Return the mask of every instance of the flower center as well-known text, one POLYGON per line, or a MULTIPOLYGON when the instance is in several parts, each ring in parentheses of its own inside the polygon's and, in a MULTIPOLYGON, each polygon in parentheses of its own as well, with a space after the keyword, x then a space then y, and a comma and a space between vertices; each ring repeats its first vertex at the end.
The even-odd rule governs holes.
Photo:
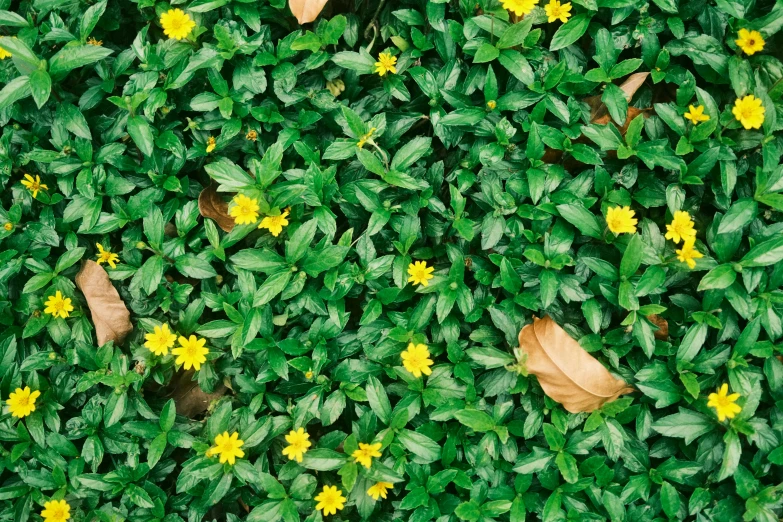
POLYGON ((749 107, 746 107, 742 109, 741 113, 743 118, 748 119, 752 118, 753 116, 753 109, 749 107))
POLYGON ((756 42, 755 43, 755 39, 752 38, 748 40, 748 45, 753 46, 754 46, 756 42))
POLYGON ((18 405, 21 406, 25 407, 29 405, 30 400, 29 397, 23 397, 18 399, 18 405))

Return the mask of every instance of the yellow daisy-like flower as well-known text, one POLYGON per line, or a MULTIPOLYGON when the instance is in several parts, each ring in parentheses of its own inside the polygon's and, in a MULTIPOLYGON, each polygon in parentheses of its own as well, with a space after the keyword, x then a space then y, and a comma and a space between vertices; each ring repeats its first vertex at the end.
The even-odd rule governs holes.
POLYGON ((258 137, 258 132, 252 129, 246 133, 245 139, 249 141, 256 141, 258 137))
POLYGON ((545 6, 545 10, 549 23, 559 20, 564 23, 568 22, 568 18, 572 16, 571 12, 572 5, 569 3, 562 4, 557 0, 552 0, 545 6))
POLYGON ((206 456, 209 457, 219 455, 219 462, 222 464, 227 462, 231 465, 235 464, 236 458, 243 458, 245 454, 240 448, 244 445, 244 441, 238 438, 238 432, 230 434, 226 431, 222 434, 218 434, 215 438, 215 446, 206 451, 206 456))
POLYGON ((205 347, 206 339, 199 339, 194 335, 190 335, 189 339, 182 336, 179 337, 179 341, 180 347, 173 349, 172 354, 178 356, 174 363, 179 364, 183 364, 184 370, 189 370, 193 367, 196 371, 200 370, 201 364, 206 362, 206 356, 210 351, 205 347))
POLYGON ((405 369, 411 373, 414 377, 418 378, 423 375, 429 375, 433 372, 430 367, 435 363, 430 358, 430 353, 427 346, 423 344, 414 345, 413 343, 409 343, 407 350, 403 351, 401 355, 405 369))
POLYGON ((42 183, 39 175, 36 175, 34 179, 30 174, 24 174, 25 179, 21 180, 21 184, 27 188, 32 194, 33 198, 36 198, 39 191, 44 190, 48 190, 48 186, 42 183))
POLYGON ((14 229, 14 225, 10 222, 8 222, 4 224, 3 227, 6 231, 10 231, 14 229))
POLYGON ((70 513, 70 505, 64 500, 53 500, 44 503, 44 508, 40 514, 44 521, 45 522, 64 522, 71 518, 70 513))
POLYGON ((342 495, 342 491, 335 486, 324 486, 322 492, 314 498, 318 503, 316 506, 316 510, 322 510, 324 516, 336 514, 338 510, 342 510, 347 499, 342 495))
POLYGON ((538 4, 539 0, 502 0, 502 7, 507 10, 518 16, 522 16, 530 13, 535 7, 538 4))
POLYGON ((112 252, 104 249, 100 243, 96 243, 96 247, 98 248, 97 261, 99 265, 103 263, 108 263, 111 268, 116 268, 116 264, 119 259, 118 254, 112 252))
POLYGON ((364 144, 365 144, 369 141, 371 141, 371 139, 374 133, 377 129, 373 126, 369 131, 360 138, 358 143, 357 144, 358 148, 363 148, 364 144))
POLYGON ((285 439, 288 444, 282 451, 282 455, 288 456, 289 460, 295 460, 300 463, 302 462, 304 453, 306 453, 312 444, 309 440, 309 435, 302 427, 297 430, 291 430, 285 437, 285 439))
POLYGON ((423 286, 428 286, 428 281, 433 278, 432 272, 434 272, 434 267, 428 267, 425 261, 417 261, 410 264, 407 271, 410 277, 409 277, 408 281, 413 283, 414 286, 420 284, 423 286))
POLYGON ((607 211, 606 220, 609 230, 613 233, 617 235, 624 233, 635 234, 638 221, 635 217, 635 211, 631 210, 629 206, 624 207, 610 207, 607 211))
POLYGON ((679 243, 681 240, 686 241, 693 240, 696 235, 695 224, 690 215, 687 211, 676 211, 673 216, 672 222, 666 225, 667 231, 665 238, 670 239, 675 243, 679 243))
POLYGON ((388 73, 396 74, 397 71, 395 65, 397 61, 397 57, 392 55, 389 53, 379 53, 378 60, 375 64, 375 71, 379 76, 383 76, 388 73))
POLYGON ((719 419, 722 423, 726 419, 733 419, 742 409, 739 405, 734 403, 741 397, 739 393, 728 394, 728 384, 724 383, 720 388, 717 393, 709 393, 707 406, 715 409, 719 419))
POLYGON ((359 443, 359 449, 353 452, 352 456, 355 460, 355 462, 360 464, 369 469, 371 466, 373 458, 381 457, 382 454, 378 451, 382 447, 382 443, 367 444, 363 443, 359 443))
POLYGON ((258 227, 259 229, 266 228, 274 237, 278 237, 281 232, 282 232, 283 228, 289 224, 288 220, 286 219, 289 214, 289 210, 284 210, 281 215, 273 216, 268 216, 264 217, 258 227))
POLYGON ((164 30, 164 34, 170 38, 180 40, 185 39, 196 25, 189 15, 180 9, 171 9, 160 16, 160 25, 164 30))
POLYGON ((154 354, 158 356, 164 356, 168 354, 169 349, 173 347, 177 339, 177 335, 170 331, 168 324, 164 324, 161 326, 155 326, 153 333, 149 333, 145 335, 146 343, 143 345, 147 348, 154 354))
POLYGON ((742 124, 745 129, 759 129, 764 122, 765 108, 762 103, 761 99, 756 98, 752 95, 748 95, 743 98, 736 100, 732 112, 737 120, 742 124))
POLYGON ((696 264, 695 260, 705 256, 695 248, 695 239, 686 239, 681 249, 676 250, 677 257, 680 262, 687 263, 688 267, 691 269, 695 268, 696 264))
POLYGON ((393 488, 393 484, 388 482, 377 482, 367 490, 367 494, 375 500, 379 500, 379 497, 385 499, 387 498, 387 491, 392 488, 393 488))
POLYGON ((216 147, 216 141, 214 137, 210 136, 207 141, 207 144, 205 150, 207 154, 211 153, 216 147))
POLYGON ((684 118, 691 121, 694 125, 698 125, 698 123, 703 122, 710 120, 710 116, 704 113, 704 106, 702 105, 697 106, 689 105, 689 111, 684 114, 684 118))
POLYGON ((230 209, 229 213, 237 225, 251 224, 256 222, 259 216, 258 211, 260 208, 257 199, 251 198, 241 194, 239 194, 233 198, 234 206, 230 209))
POLYGON ((57 290, 54 296, 49 296, 47 301, 44 303, 46 307, 43 312, 51 315, 56 318, 57 317, 65 318, 69 317, 69 312, 74 310, 70 298, 64 298, 61 292, 57 290))
POLYGON ((23 389, 16 388, 15 392, 10 393, 6 404, 9 406, 12 416, 19 418, 23 418, 31 414, 36 409, 35 406, 36 399, 40 396, 40 391, 31 391, 30 387, 28 386, 23 389))
POLYGON ((734 41, 740 49, 747 55, 752 55, 764 49, 765 42, 761 34, 757 30, 749 31, 743 28, 739 30, 738 34, 739 38, 734 41))

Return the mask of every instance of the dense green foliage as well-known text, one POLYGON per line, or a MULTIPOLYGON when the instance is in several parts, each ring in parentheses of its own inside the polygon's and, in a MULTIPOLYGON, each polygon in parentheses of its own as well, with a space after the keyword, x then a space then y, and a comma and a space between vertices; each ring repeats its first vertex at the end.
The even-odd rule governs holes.
POLYGON ((45 501, 65 498, 76 521, 321 520, 314 498, 327 485, 336 485, 348 500, 333 520, 465 520, 777 522, 783 514, 783 362, 783 220, 783 65, 774 50, 783 48, 783 5, 764 0, 574 0, 568 23, 549 22, 541 4, 523 18, 512 15, 494 0, 331 1, 314 23, 299 27, 284 0, 195 0, 174 5, 149 1, 1 0, 0 46, 13 55, 0 62, 0 182, 0 399, 0 521, 39 520, 45 501), (570 413, 550 399, 514 355, 520 328, 545 314, 555 319, 581 346, 637 390, 591 413, 570 413), (120 256, 116 268, 103 264, 130 313, 134 330, 124 341, 98 344, 94 326, 103 310, 90 308, 74 281, 82 263, 97 256, 96 243, 120 256), (240 193, 258 201, 260 219, 290 212, 278 237, 254 223, 225 230, 199 213, 199 193, 211 185, 213 201, 240 193), (179 335, 206 338, 207 360, 195 374, 145 348, 145 336, 164 323, 179 335), (678 259, 679 246, 664 237, 676 211, 688 211, 697 229, 695 268, 678 259), (239 432, 245 454, 232 467, 204 454, 222 432, 239 432), (402 366, 401 352, 412 342, 427 345, 435 363, 429 376, 416 378, 402 366), (721 423, 706 397, 726 382, 739 395, 740 414, 721 423), (185 40, 168 39, 158 21, 171 7, 183 9, 197 24, 185 40), (731 110, 747 94, 760 100, 766 112, 760 129, 744 129, 731 110), (26 387, 40 391, 33 414, 17 420, 6 405, 10 392, 26 387), (303 426, 313 443, 300 464, 282 455, 285 434, 303 426), (636 213, 637 232, 616 235, 607 229, 607 209, 628 206, 636 213), (759 30, 764 49, 748 56, 735 44, 740 29, 759 30), (422 260, 436 269, 428 286, 408 284, 408 265, 422 260), (58 291, 75 306, 66 319, 46 313, 44 302, 58 291), (383 443, 369 470, 351 458, 359 443, 383 443), (396 73, 375 74, 379 52, 396 56, 396 73), (683 117, 689 105, 702 106, 710 119, 695 125, 683 117), (366 490, 378 481, 393 483, 386 499, 372 500, 366 490), (636 89, 620 87, 629 74, 651 72, 636 89), (27 173, 47 186, 35 195, 21 183, 27 173))

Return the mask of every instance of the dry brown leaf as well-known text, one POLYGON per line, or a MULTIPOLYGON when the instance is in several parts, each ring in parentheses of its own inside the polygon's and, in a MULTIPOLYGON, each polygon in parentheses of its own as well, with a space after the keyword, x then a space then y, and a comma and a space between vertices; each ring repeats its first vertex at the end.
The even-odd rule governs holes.
POLYGON ((210 218, 214 220, 223 231, 227 232, 231 232, 235 225, 234 219, 228 215, 228 204, 223 198, 222 194, 218 193, 214 185, 210 185, 201 191, 198 200, 199 211, 203 217, 210 218))
POLYGON ((214 392, 210 393, 204 392, 193 378, 195 371, 191 369, 187 371, 178 372, 172 380, 170 384, 172 388, 171 397, 175 400, 177 413, 190 418, 194 418, 207 410, 212 402, 226 394, 228 388, 221 383, 216 387, 214 392))
POLYGON ((122 343, 126 336, 132 331, 133 327, 130 321, 130 314, 119 294, 111 282, 107 273, 99 264, 91 260, 87 260, 75 278, 76 285, 84 294, 91 312, 93 322, 95 326, 97 339, 100 346, 111 340, 118 344, 122 343))
POLYGON ((528 373, 536 376, 544 392, 571 413, 589 412, 599 408, 606 403, 616 400, 620 395, 635 391, 622 380, 615 378, 602 364, 586 351, 548 316, 541 319, 534 319, 533 323, 524 327, 519 333, 519 342, 522 353, 527 355, 526 365, 528 373))
POLYGON ((321 12, 326 4, 328 0, 289 0, 289 7, 293 15, 296 17, 299 24, 303 24, 311 22, 315 20, 321 12))
POLYGON ((652 323, 659 329, 654 332, 654 338, 661 340, 668 340, 669 333, 668 322, 665 318, 655 314, 653 314, 646 317, 652 323))

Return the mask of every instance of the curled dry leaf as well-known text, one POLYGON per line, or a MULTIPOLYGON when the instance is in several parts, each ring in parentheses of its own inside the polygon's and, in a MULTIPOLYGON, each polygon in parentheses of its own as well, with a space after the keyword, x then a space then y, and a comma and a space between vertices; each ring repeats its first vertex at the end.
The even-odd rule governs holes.
POLYGON ((667 340, 669 335, 668 321, 664 318, 655 314, 647 316, 647 319, 658 328, 654 333, 654 338, 661 340, 667 340))
POLYGON ((296 17, 299 24, 303 24, 311 22, 315 20, 321 12, 326 4, 328 0, 289 0, 289 7, 293 15, 296 17))
POLYGON ((122 343, 126 336, 132 331, 133 327, 130 321, 130 313, 110 280, 106 270, 93 260, 87 260, 75 278, 76 285, 83 293, 90 309, 99 346, 111 340, 118 344, 122 343))
POLYGON ((227 232, 231 232, 235 225, 234 219, 228 215, 228 202, 225 201, 222 194, 217 192, 216 187, 211 184, 201 191, 198 200, 199 211, 203 217, 210 218, 214 220, 223 231, 227 232))
POLYGON ((178 372, 174 377, 170 383, 171 389, 170 395, 175 401, 177 413, 190 418, 194 418, 207 410, 212 402, 226 394, 228 388, 221 383, 216 386, 214 392, 210 393, 204 392, 193 378, 195 371, 191 369, 186 371, 178 372))
POLYGON ((528 373, 536 376, 544 392, 571 413, 589 412, 599 408, 606 403, 616 400, 620 395, 635 391, 622 380, 615 378, 603 365, 585 350, 548 316, 542 319, 535 318, 532 324, 526 326, 520 331, 519 338, 521 352, 527 356, 526 365, 528 373))

